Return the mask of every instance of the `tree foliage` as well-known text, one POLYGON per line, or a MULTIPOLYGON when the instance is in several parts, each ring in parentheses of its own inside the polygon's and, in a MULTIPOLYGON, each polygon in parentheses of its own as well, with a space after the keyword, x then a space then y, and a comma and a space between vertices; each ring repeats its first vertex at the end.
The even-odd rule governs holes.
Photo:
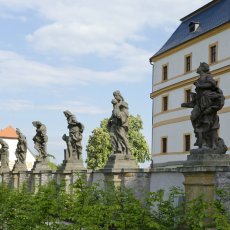
MULTIPOLYGON (((108 118, 102 120, 99 128, 95 128, 92 132, 92 135, 90 135, 88 143, 86 147, 87 154, 87 158, 86 163, 87 161, 88 168, 95 169, 99 169, 104 167, 107 162, 108 158, 112 151, 111 141, 108 129, 107 130, 108 118)), ((141 131, 143 128, 143 123, 141 118, 138 114, 135 118, 135 116, 129 115, 129 125, 128 138, 131 152, 135 158, 138 163, 142 163, 146 161, 146 160, 150 160, 150 154, 148 145, 141 131)))
POLYGON ((164 190, 155 191, 148 194, 140 200, 135 196, 132 190, 121 187, 116 188, 110 185, 106 190, 100 188, 97 184, 88 185, 85 178, 79 175, 73 186, 71 194, 66 193, 63 184, 59 185, 52 181, 48 184, 40 187, 36 194, 28 193, 26 187, 19 190, 10 189, 0 184, 0 229, 5 230, 30 230, 34 229, 43 230, 49 229, 68 230, 80 230, 84 229, 89 230, 127 230, 131 229, 140 230, 177 230, 181 229, 192 230, 200 230, 209 228, 223 230, 230 229, 230 225, 229 216, 223 204, 223 200, 219 199, 213 202, 207 202, 201 197, 186 203, 183 203, 178 206, 175 205, 175 200, 178 196, 185 195, 177 188, 172 188, 168 198, 164 198, 164 190))

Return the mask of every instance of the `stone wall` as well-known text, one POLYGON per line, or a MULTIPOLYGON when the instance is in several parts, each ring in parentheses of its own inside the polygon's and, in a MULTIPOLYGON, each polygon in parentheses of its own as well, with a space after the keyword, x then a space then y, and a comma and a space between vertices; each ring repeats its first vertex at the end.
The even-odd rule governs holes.
MULTIPOLYGON (((154 192, 160 189, 165 190, 165 196, 167 197, 172 187, 175 186, 180 188, 186 192, 186 199, 190 200, 197 197, 203 193, 208 201, 217 198, 216 189, 223 189, 228 192, 230 192, 230 166, 176 166, 164 167, 155 165, 152 169, 103 169, 95 171, 91 170, 65 171, 54 171, 50 170, 44 171, 27 171, 15 172, 13 171, 0 173, 0 183, 4 183, 13 188, 19 189, 25 183, 31 192, 36 192, 39 186, 43 185, 52 180, 55 180, 58 184, 64 179, 66 186, 66 191, 70 192, 71 185, 75 182, 78 176, 82 174, 86 175, 86 177, 88 184, 97 183, 102 190, 111 184, 115 186, 124 186, 132 189, 138 198, 143 198, 147 192, 154 192)), ((227 196, 224 201, 227 208, 230 212, 230 196, 227 196)))

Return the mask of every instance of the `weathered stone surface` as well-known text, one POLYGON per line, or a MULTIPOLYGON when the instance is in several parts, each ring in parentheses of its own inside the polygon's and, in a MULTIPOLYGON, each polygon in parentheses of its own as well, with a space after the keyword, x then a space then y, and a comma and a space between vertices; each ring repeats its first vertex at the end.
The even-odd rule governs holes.
POLYGON ((84 130, 84 126, 82 123, 78 122, 75 115, 70 112, 70 111, 67 110, 63 112, 67 120, 68 125, 67 127, 69 130, 69 135, 64 134, 62 138, 66 143, 67 147, 67 148, 65 151, 65 160, 71 162, 76 160, 80 160, 82 155, 82 135, 84 130))
POLYGON ((62 171, 69 172, 74 172, 78 171, 85 170, 85 168, 83 164, 83 160, 80 158, 81 159, 69 160, 64 160, 62 164, 62 166, 60 170, 62 171))
POLYGON ((0 154, 0 160, 1 164, 0 168, 0 172, 8 172, 10 171, 9 164, 9 146, 4 140, 0 138, 0 147, 1 145, 0 154))
POLYGON ((18 128, 16 128, 16 132, 18 136, 18 140, 17 147, 15 153, 17 159, 13 168, 13 170, 14 172, 25 171, 27 170, 25 159, 26 160, 27 145, 27 141, 26 138, 18 128))
MULTIPOLYGON (((216 188, 220 189, 227 193, 226 196, 223 197, 222 200, 225 207, 228 211, 230 214, 230 171, 226 172, 217 172, 216 175, 216 188)), ((219 197, 217 196, 216 198, 218 199, 219 197)))
POLYGON ((118 154, 114 154, 110 155, 110 156, 106 165, 104 168, 105 169, 134 169, 138 168, 138 166, 133 156, 129 154, 130 155, 120 154, 116 153, 118 154))
POLYGON ((49 171, 53 171, 52 170, 49 165, 48 162, 48 160, 46 159, 37 159, 35 162, 33 167, 32 170, 33 173, 37 173, 49 171))
POLYGON ((47 151, 47 146, 48 138, 47 133, 46 126, 39 121, 33 121, 32 123, 33 125, 36 129, 36 134, 33 138, 34 144, 34 146, 37 151, 39 155, 38 156, 39 160, 43 160, 45 161, 48 156, 47 151))
POLYGON ((184 183, 186 196, 186 200, 189 201, 199 197, 199 196, 204 195, 205 200, 210 201, 214 200, 215 194, 215 172, 190 172, 188 173, 184 173, 185 180, 184 183))
POLYGON ((230 166, 230 155, 220 154, 217 152, 220 150, 208 149, 193 149, 190 151, 190 155, 187 156, 187 161, 185 161, 184 165, 187 166, 196 166, 200 165, 209 166, 230 166))
POLYGON ((18 161, 17 160, 14 166, 12 171, 15 172, 22 172, 27 171, 27 168, 25 163, 22 163, 18 161))
POLYGON ((119 90, 117 90, 113 92, 114 99, 110 102, 113 104, 113 109, 111 117, 109 118, 108 125, 108 129, 110 134, 112 147, 112 153, 115 154, 121 154, 130 155, 130 149, 128 139, 127 137, 128 133, 128 120, 129 116, 128 107, 128 103, 124 101, 124 99, 121 94, 119 90))

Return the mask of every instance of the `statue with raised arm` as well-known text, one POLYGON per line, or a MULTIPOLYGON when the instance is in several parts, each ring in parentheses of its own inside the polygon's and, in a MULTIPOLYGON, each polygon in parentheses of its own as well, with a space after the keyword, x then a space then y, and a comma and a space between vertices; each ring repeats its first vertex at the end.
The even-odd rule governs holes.
POLYGON ((82 134, 84 130, 84 126, 82 123, 78 122, 75 116, 69 111, 67 110, 63 112, 67 120, 68 125, 67 127, 69 130, 69 135, 64 134, 62 138, 66 143, 67 144, 66 157, 65 155, 66 160, 79 160, 82 154, 82 143, 81 145, 82 139, 82 134))
POLYGON ((18 141, 15 153, 17 160, 16 159, 16 164, 20 165, 24 165, 26 160, 27 146, 27 141, 25 136, 21 133, 20 129, 16 128, 16 132, 18 136, 18 141))
POLYGON ((0 138, 0 146, 1 144, 0 154, 1 168, 8 168, 9 166, 9 146, 4 140, 0 138))
POLYGON ((47 153, 47 146, 48 138, 46 128, 46 126, 39 121, 33 121, 32 123, 35 128, 36 126, 36 134, 33 138, 34 144, 34 148, 38 151, 39 155, 39 159, 45 160, 46 159, 48 154, 47 153))
POLYGON ((117 90, 113 92, 114 99, 111 102, 113 106, 112 115, 109 120, 108 123, 108 128, 110 135, 112 144, 112 148, 113 154, 124 154, 129 155, 130 153, 129 143, 127 138, 128 132, 128 117, 129 119, 128 105, 124 100, 119 90, 117 90))
POLYGON ((213 77, 209 72, 209 65, 206 63, 201 63, 197 70, 199 77, 194 83, 195 87, 195 93, 190 94, 192 98, 191 102, 181 104, 182 107, 193 108, 191 114, 191 120, 195 135, 196 141, 194 145, 199 147, 199 149, 208 149, 220 154, 226 153, 227 149, 226 145, 224 143, 223 139, 218 136, 219 122, 219 117, 216 113, 223 108, 225 99, 222 90, 218 87, 216 82, 213 77))

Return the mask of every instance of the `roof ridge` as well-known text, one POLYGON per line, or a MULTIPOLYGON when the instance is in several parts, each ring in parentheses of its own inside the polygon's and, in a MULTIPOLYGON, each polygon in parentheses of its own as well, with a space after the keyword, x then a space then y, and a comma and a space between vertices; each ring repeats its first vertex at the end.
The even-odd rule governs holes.
POLYGON ((0 130, 0 138, 13 138, 17 139, 18 137, 18 136, 15 129, 12 125, 9 125, 5 128, 0 130))

